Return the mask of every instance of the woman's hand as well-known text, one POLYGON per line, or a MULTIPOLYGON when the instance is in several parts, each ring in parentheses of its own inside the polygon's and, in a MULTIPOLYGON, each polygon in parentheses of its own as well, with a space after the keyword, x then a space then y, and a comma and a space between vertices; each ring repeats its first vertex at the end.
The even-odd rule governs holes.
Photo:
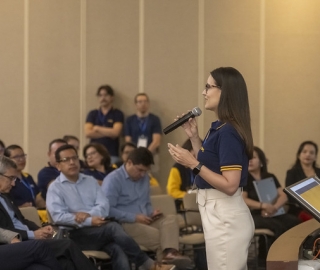
POLYGON ((261 215, 264 217, 269 217, 273 215, 277 210, 277 208, 273 205, 268 203, 264 203, 262 204, 262 208, 261 215))
MULTIPOLYGON (((189 138, 197 138, 198 136, 198 132, 196 119, 194 118, 190 118, 187 122, 182 125, 182 126, 186 133, 189 138)), ((176 116, 178 117, 174 120, 176 121, 181 118, 181 117, 185 115, 183 113, 182 116, 176 116)))
POLYGON ((193 168, 198 165, 199 162, 198 161, 194 156, 194 155, 187 150, 183 148, 181 148, 178 144, 175 146, 170 143, 168 143, 168 150, 174 160, 178 163, 186 167, 193 168))

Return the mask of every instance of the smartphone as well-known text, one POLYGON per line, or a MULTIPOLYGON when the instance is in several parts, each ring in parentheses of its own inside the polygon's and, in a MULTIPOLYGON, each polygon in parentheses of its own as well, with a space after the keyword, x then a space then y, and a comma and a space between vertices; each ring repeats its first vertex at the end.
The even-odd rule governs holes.
POLYGON ((152 217, 153 222, 154 221, 162 217, 163 215, 163 213, 160 213, 156 214, 156 215, 152 217))
POLYGON ((114 217, 104 217, 103 220, 106 221, 111 222, 112 221, 116 221, 114 217))

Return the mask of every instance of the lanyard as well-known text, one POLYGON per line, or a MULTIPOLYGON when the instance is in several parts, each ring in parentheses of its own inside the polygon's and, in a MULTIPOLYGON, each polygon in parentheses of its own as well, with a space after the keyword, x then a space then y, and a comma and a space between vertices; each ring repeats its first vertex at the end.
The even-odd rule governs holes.
POLYGON ((142 119, 137 116, 138 121, 139 123, 139 127, 141 134, 144 134, 146 130, 148 119, 148 117, 147 117, 143 119, 142 119))
POLYGON ((29 190, 32 196, 33 200, 35 200, 34 192, 33 189, 29 183, 25 180, 23 175, 22 174, 22 178, 20 182, 29 190))

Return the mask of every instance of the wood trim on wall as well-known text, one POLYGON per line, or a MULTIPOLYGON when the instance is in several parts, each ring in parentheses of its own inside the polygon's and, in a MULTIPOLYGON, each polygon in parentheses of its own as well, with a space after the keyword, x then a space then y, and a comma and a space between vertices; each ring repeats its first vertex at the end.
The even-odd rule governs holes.
MULTIPOLYGON (((23 67, 24 71, 23 76, 23 85, 24 83, 23 90, 23 148, 25 153, 28 153, 29 147, 29 0, 25 0, 24 3, 24 34, 24 42, 23 47, 24 52, 23 67)), ((28 171, 29 167, 27 162, 25 170, 28 171)))

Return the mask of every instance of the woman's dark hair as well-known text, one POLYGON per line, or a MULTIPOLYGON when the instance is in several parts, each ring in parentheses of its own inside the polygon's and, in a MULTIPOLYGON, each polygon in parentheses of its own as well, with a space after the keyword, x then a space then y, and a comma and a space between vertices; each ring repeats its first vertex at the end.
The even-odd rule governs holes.
POLYGON ((85 158, 85 162, 88 167, 89 167, 86 161, 86 152, 88 149, 88 148, 92 147, 103 157, 101 161, 101 164, 104 165, 104 166, 106 170, 110 167, 111 163, 111 159, 108 151, 105 147, 104 145, 97 143, 90 143, 86 145, 83 150, 83 155, 85 158))
POLYGON ((17 149, 21 149, 23 151, 22 147, 18 146, 20 145, 15 145, 15 144, 13 145, 9 145, 9 146, 5 148, 4 152, 4 156, 9 157, 9 159, 11 155, 11 151, 17 149))
POLYGON ((261 164, 260 171, 261 176, 267 173, 268 173, 267 163, 267 159, 263 151, 258 147, 254 146, 253 151, 257 153, 259 160, 261 164))
POLYGON ((236 129, 240 136, 244 140, 247 155, 251 160, 253 153, 253 142, 250 121, 250 113, 247 89, 245 81, 243 77, 238 70, 231 67, 221 67, 209 72, 221 90, 221 94, 218 109, 217 115, 220 121, 224 122, 229 123, 236 129))
MULTIPOLYGON (((296 159, 295 163, 292 168, 301 168, 301 163, 299 157, 299 156, 303 150, 303 149, 306 145, 310 145, 314 146, 316 155, 317 157, 318 152, 318 148, 317 144, 312 141, 305 141, 301 143, 299 147, 296 155, 296 159)), ((314 161, 312 165, 314 169, 315 167, 316 169, 316 161, 314 161)))

